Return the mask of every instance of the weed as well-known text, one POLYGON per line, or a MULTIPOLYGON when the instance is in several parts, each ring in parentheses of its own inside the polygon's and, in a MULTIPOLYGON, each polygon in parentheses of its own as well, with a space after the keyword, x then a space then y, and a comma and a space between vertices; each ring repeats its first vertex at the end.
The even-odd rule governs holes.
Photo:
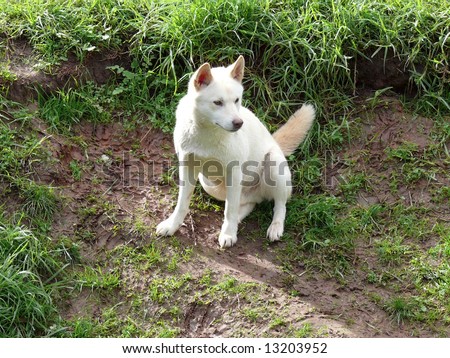
POLYGON ((19 181, 19 186, 21 189, 21 195, 24 200, 23 210, 31 217, 40 217, 46 220, 51 220, 58 207, 58 198, 55 193, 53 188, 45 185, 39 185, 34 182, 25 180, 26 181, 19 181))
POLYGON ((191 207, 201 211, 213 211, 218 212, 223 210, 223 203, 215 199, 209 195, 205 193, 200 184, 197 184, 196 188, 192 197, 191 204, 190 202, 191 207))
POLYGON ((313 336, 314 331, 312 325, 309 323, 305 323, 298 329, 294 332, 294 337, 297 338, 309 338, 313 336))
POLYGON ((339 187, 343 194, 347 198, 354 198, 361 189, 366 189, 368 180, 365 173, 356 173, 358 174, 351 175, 342 180, 339 187))
POLYGON ((246 309, 244 309, 243 314, 244 312, 244 316, 252 322, 254 322, 258 321, 260 315, 258 311, 254 309, 248 308, 246 309))
POLYGON ((199 284, 202 285, 206 286, 210 286, 212 282, 212 271, 210 270, 206 270, 203 274, 199 280, 199 284))
POLYGON ((191 257, 192 252, 192 248, 188 248, 178 251, 174 252, 168 261, 167 266, 167 268, 169 272, 173 272, 177 270, 180 263, 185 263, 189 261, 191 257))
MULTIPOLYGON (((341 277, 350 267, 349 261, 353 254, 354 246, 354 237, 357 230, 358 223, 355 217, 343 215, 344 203, 337 197, 320 194, 321 195, 312 195, 302 198, 297 197, 292 199, 289 204, 286 222, 288 231, 290 227, 302 227, 301 236, 301 242, 293 238, 287 239, 287 243, 286 247, 280 249, 280 253, 283 257, 282 261, 286 263, 301 260, 298 256, 308 252, 314 252, 316 264, 310 263, 326 271, 331 275, 341 277), (331 267, 332 271, 328 271, 331 267)), ((298 233, 293 237, 299 237, 298 233)))
POLYGON ((399 160, 403 162, 411 162, 416 161, 418 152, 418 146, 416 143, 404 141, 402 144, 395 148, 388 147, 385 151, 387 155, 388 159, 395 159, 399 160))
POLYGON ((287 324, 284 319, 280 317, 275 317, 269 324, 269 328, 271 329, 275 329, 281 327, 286 326, 287 324))
POLYGON ((91 320, 84 318, 80 318, 73 322, 72 324, 73 326, 73 330, 71 334, 71 337, 76 338, 89 338, 93 336, 95 325, 91 320))
POLYGON ((370 235, 374 230, 379 230, 381 226, 380 227, 381 216, 386 209, 382 205, 378 204, 374 204, 366 208, 356 208, 352 210, 352 215, 355 219, 359 221, 359 227, 360 231, 366 233, 370 235))
POLYGON ((450 200, 450 187, 448 186, 444 186, 440 187, 433 192, 433 201, 434 201, 438 203, 442 203, 450 200))
POLYGON ((69 163, 69 169, 71 170, 72 176, 75 181, 80 181, 81 179, 81 172, 82 170, 78 162, 79 161, 73 160, 69 163))
POLYGON ((99 208, 96 206, 89 206, 87 207, 83 207, 79 209, 78 214, 84 219, 88 218, 90 216, 94 216, 98 214, 99 208))
POLYGON ((170 259, 167 265, 167 269, 170 273, 171 272, 177 271, 179 264, 179 258, 177 254, 174 254, 170 259))
POLYGON ((131 65, 132 71, 126 70, 119 66, 113 66, 109 68, 123 79, 111 92, 116 103, 120 103, 125 110, 133 113, 140 112, 148 113, 147 120, 155 127, 159 128, 165 132, 170 132, 174 124, 174 113, 177 102, 181 98, 179 94, 174 94, 175 83, 164 78, 156 74, 152 71, 146 71, 140 67, 137 61, 133 61, 131 65), (156 87, 159 91, 154 91, 156 87))
MULTIPOLYGON (((114 335, 122 338, 143 337, 158 337, 160 334, 165 335, 170 330, 173 338, 173 332, 179 332, 175 329, 171 329, 161 322, 161 324, 157 323, 152 327, 148 329, 143 329, 135 319, 129 316, 123 317, 117 311, 119 304, 104 310, 101 318, 93 322, 93 327, 91 332, 85 332, 91 334, 91 337, 101 337, 114 335)), ((90 325, 88 322, 88 328, 90 325)))
POLYGON ((306 194, 310 194, 316 189, 321 188, 322 179, 321 179, 324 168, 324 164, 321 158, 315 156, 308 158, 306 158, 303 160, 293 162, 292 171, 294 174, 294 178, 293 182, 300 188, 300 190, 306 194))
POLYGON ((129 232, 140 238, 142 238, 150 234, 150 231, 148 225, 141 216, 137 216, 132 222, 132 227, 129 232))
POLYGON ((411 183, 417 182, 421 179, 433 178, 430 174, 429 170, 423 169, 425 168, 418 167, 414 164, 408 165, 410 163, 406 163, 406 164, 402 166, 402 174, 404 175, 406 182, 411 183))
POLYGON ((404 245, 402 237, 387 237, 377 242, 376 245, 378 249, 378 254, 380 259, 383 263, 390 264, 398 264, 402 263, 405 259, 411 255, 411 249, 408 245, 404 245))
POLYGON ((367 274, 366 278, 368 283, 373 284, 379 283, 379 276, 373 271, 369 271, 367 274))
POLYGON ((58 252, 60 257, 64 259, 64 261, 72 263, 77 264, 81 262, 81 256, 80 247, 77 243, 72 241, 67 237, 64 236, 60 237, 54 251, 58 252))
POLYGON ((376 107, 380 105, 385 105, 386 103, 381 99, 385 93, 389 91, 394 87, 385 87, 387 88, 380 89, 375 91, 372 97, 367 98, 366 101, 368 103, 369 109, 373 110, 376 107))
POLYGON ((30 134, 26 135, 25 138, 19 134, 17 130, 12 128, 8 125, 0 121, 0 141, 2 145, 0 148, 0 178, 6 180, 21 190, 22 184, 25 188, 27 183, 24 177, 24 172, 31 167, 34 162, 39 161, 42 155, 42 143, 49 137, 43 137, 39 139, 30 134))
POLYGON ((75 233, 78 239, 83 242, 92 243, 97 239, 96 233, 88 229, 80 229, 75 232, 75 233))
POLYGON ((80 290, 86 287, 93 289, 102 289, 110 291, 120 286, 120 275, 118 271, 110 271, 104 272, 100 267, 94 268, 87 266, 85 266, 83 271, 78 272, 75 274, 75 278, 77 285, 80 290))
POLYGON ((163 303, 168 300, 182 287, 188 282, 192 280, 191 274, 186 274, 180 277, 169 277, 164 279, 160 279, 156 278, 152 281, 149 287, 149 298, 153 301, 157 303, 163 303))
POLYGON ((130 264, 136 266, 141 270, 147 270, 154 269, 167 261, 167 258, 165 258, 161 248, 154 243, 151 244, 142 248, 133 248, 129 246, 125 245, 120 245, 115 248, 110 254, 114 260, 117 265, 130 264))
POLYGON ((144 248, 144 253, 143 258, 147 263, 148 267, 150 267, 159 263, 162 261, 162 255, 160 249, 155 246, 157 245, 152 244, 144 248))
POLYGON ((416 310, 416 303, 410 299, 402 297, 395 297, 385 302, 385 308, 388 313, 392 316, 395 321, 399 324, 403 323, 406 320, 412 319, 415 315, 414 311, 416 310))

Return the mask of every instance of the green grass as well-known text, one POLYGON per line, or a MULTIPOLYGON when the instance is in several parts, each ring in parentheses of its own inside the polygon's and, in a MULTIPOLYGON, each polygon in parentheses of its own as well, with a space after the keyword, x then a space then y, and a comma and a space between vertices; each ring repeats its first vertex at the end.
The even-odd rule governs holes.
POLYGON ((394 264, 400 264, 403 260, 407 260, 412 254, 411 249, 408 245, 404 245, 401 237, 386 237, 376 243, 379 258, 382 263, 387 265, 394 264))
POLYGON ((44 335, 50 335, 62 328, 54 296, 66 283, 62 272, 65 267, 64 259, 60 257, 61 251, 52 246, 48 237, 36 236, 32 231, 21 225, 8 223, 5 219, 0 219, 0 288, 0 337, 34 337, 44 335))
POLYGON ((77 124, 82 120, 89 120, 95 123, 109 122, 110 114, 104 109, 106 98, 102 89, 98 89, 91 84, 83 85, 82 90, 75 90, 69 89, 65 91, 60 90, 53 94, 48 95, 40 93, 38 98, 39 110, 41 117, 47 122, 49 126, 55 130, 70 130, 73 126, 77 124))
POLYGON ((0 104, 3 114, 0 119, 0 183, 2 188, 0 198, 4 201, 0 209, 0 337, 30 337, 60 335, 64 330, 55 299, 66 290, 69 281, 65 274, 68 265, 77 261, 77 249, 73 243, 49 237, 52 220, 59 206, 59 198, 53 187, 35 182, 32 177, 34 165, 47 161, 43 146, 48 137, 38 137, 29 127, 30 114, 22 107, 14 103, 2 100, 0 104), (14 206, 8 205, 8 199, 10 195, 14 198, 14 206))
POLYGON ((316 268, 336 277, 342 277, 351 270, 351 262, 355 246, 355 240, 359 231, 358 223, 355 218, 347 213, 344 202, 339 198, 326 194, 316 194, 303 197, 295 197, 289 202, 286 220, 286 229, 289 234, 285 236, 287 245, 279 250, 280 259, 284 264, 285 269, 290 270, 292 265, 299 261, 307 260, 311 266, 316 268), (296 228, 300 228, 301 232, 296 232, 296 228))
MULTIPOLYGON (((0 175, 5 179, 11 182, 18 176, 21 170, 29 168, 34 162, 40 159, 42 153, 40 149, 43 143, 48 138, 44 137, 39 139, 32 135, 23 138, 21 134, 19 134, 20 130, 15 128, 15 124, 8 121, 0 117, 0 140, 3 145, 0 149, 0 175)), ((14 111, 14 119, 17 121, 14 111)), ((17 110, 15 104, 13 109, 17 110)))
POLYGON ((162 279, 155 278, 151 283, 148 289, 149 298, 153 301, 157 303, 169 302, 175 293, 185 285, 192 279, 190 274, 186 274, 180 277, 174 277, 162 279))
POLYGON ((82 169, 79 164, 78 161, 74 160, 72 160, 69 164, 69 169, 71 170, 73 179, 76 181, 80 181, 81 179, 82 173, 82 169))
MULTIPOLYGON (((0 5, 5 15, 0 23, 0 32, 11 38, 22 36, 30 41, 39 56, 51 65, 64 60, 71 53, 75 53, 81 61, 92 52, 124 48, 129 50, 132 65, 130 70, 116 66, 112 68, 122 80, 112 92, 113 96, 128 95, 131 103, 139 103, 138 107, 144 107, 148 97, 155 98, 157 92, 184 91, 186 75, 205 60, 215 64, 229 63, 241 53, 246 57, 249 69, 246 82, 249 104, 255 108, 263 108, 266 115, 272 118, 288 116, 303 100, 314 101, 325 114, 332 115, 354 92, 358 60, 380 54, 385 58, 393 55, 401 61, 411 81, 418 89, 418 102, 424 110, 446 113, 450 110, 448 85, 443 80, 448 63, 448 41, 450 22, 448 15, 448 1, 419 0, 376 2, 372 0, 361 0, 354 2, 344 0, 286 1, 243 1, 225 0, 210 2, 204 0, 188 1, 163 1, 156 3, 140 1, 89 0, 77 1, 4 1, 0 5)), ((91 108, 76 108, 74 121, 82 111, 92 112, 91 108)), ((76 97, 60 94, 63 101, 77 101, 76 97)), ((55 122, 55 113, 46 114, 55 122)))
MULTIPOLYGON (((50 186, 38 184, 28 177, 33 170, 33 164, 45 161, 45 153, 42 147, 47 137, 38 138, 32 134, 23 135, 21 126, 16 129, 17 125, 13 122, 4 121, 0 117, 0 141, 2 145, 0 149, 0 179, 7 183, 18 192, 21 199, 23 211, 28 214, 31 218, 41 218, 45 220, 51 220, 58 207, 58 197, 54 189, 50 186)), ((20 116, 14 121, 20 121, 22 113, 20 109, 18 112, 20 116)), ((24 130, 27 127, 28 123, 23 123, 24 130)))
POLYGON ((410 300, 400 297, 395 297, 391 299, 386 303, 386 309, 393 317, 398 324, 402 323, 406 320, 413 318, 414 314, 415 306, 414 301, 410 300))
POLYGON ((58 198, 54 191, 54 188, 44 185, 39 185, 32 181, 26 181, 25 184, 21 184, 20 188, 22 197, 24 198, 23 210, 32 218, 42 218, 45 220, 51 220, 58 207, 58 198))
POLYGON ((77 281, 77 288, 81 290, 86 287, 92 289, 100 289, 110 291, 120 286, 120 277, 118 272, 113 270, 109 272, 104 272, 100 267, 94 268, 89 266, 85 266, 83 271, 76 273, 75 278, 76 283, 77 281))
MULTIPOLYGON (((296 324, 279 306, 269 286, 243 281, 234 275, 216 274, 198 258, 206 253, 177 239, 155 240, 151 213, 138 207, 130 216, 117 218, 118 209, 95 190, 74 208, 81 225, 75 226, 71 237, 53 237, 53 221, 64 203, 59 196, 59 188, 36 179, 35 167, 53 165, 48 160, 49 137, 35 128, 33 118, 42 119, 58 143, 73 144, 88 152, 90 144, 76 129, 87 121, 95 125, 122 122, 125 137, 141 125, 172 132, 175 106, 184 93, 190 73, 205 61, 224 66, 243 54, 247 62, 244 102, 273 130, 306 100, 318 107, 318 119, 302 147, 289 158, 294 178, 294 195, 288 206, 285 235, 278 245, 261 242, 262 253, 270 256, 279 268, 281 286, 288 297, 303 300, 300 276, 312 274, 316 280, 334 280, 345 289, 346 284, 370 286, 367 296, 390 316, 394 325, 427 324, 430 331, 449 332, 450 229, 445 220, 450 194, 448 179, 450 92, 448 80, 450 26, 449 1, 425 0, 372 0, 254 1, 246 0, 192 1, 44 0, 0 1, 0 87, 5 94, 16 77, 12 60, 57 75, 59 65, 74 55, 80 63, 88 63, 93 51, 112 56, 117 52, 127 54, 127 62, 110 67, 111 79, 103 87, 87 81, 46 94, 39 88, 36 114, 0 96, 0 198, 5 201, 0 227, 0 331, 1 337, 61 335, 76 337, 172 337, 182 334, 184 315, 199 308, 218 313, 211 325, 242 321, 233 336, 251 335, 255 326, 265 327, 268 336, 277 333, 303 338, 321 334, 309 323, 296 324), (372 124, 369 115, 390 107, 386 97, 396 95, 390 86, 358 99, 359 62, 379 55, 386 60, 394 55, 400 62, 416 95, 402 97, 402 110, 427 114, 434 123, 430 137, 431 144, 424 147, 408 139, 384 149, 378 169, 390 168, 383 178, 378 178, 353 155, 348 159, 343 153, 363 134, 363 125, 372 124), (114 237, 123 236, 129 244, 97 252, 88 260, 82 256, 97 243, 97 232, 90 222, 102 215, 108 217, 114 237), (88 291, 92 299, 79 315, 62 324, 58 314, 66 308, 55 305, 55 297, 69 303, 88 291), (28 41, 34 51, 32 56, 18 60, 7 56, 12 39, 28 41), (407 201, 404 191, 424 184, 435 207, 407 201), (363 206, 360 195, 379 195, 377 184, 387 180, 390 198, 363 206), (343 167, 336 187, 332 187, 325 177, 335 162, 343 167), (66 263, 77 265, 66 274, 66 263), (387 296, 374 293, 379 286, 387 296), (65 285, 76 289, 67 293, 65 285), (240 309, 227 310, 229 305, 240 309)), ((247 219, 259 227, 251 232, 240 231, 238 245, 249 245, 248 240, 264 237, 271 215, 272 204, 264 203, 247 219)), ((66 168, 75 185, 90 181, 91 167, 73 159, 66 168)), ((221 211, 224 207, 197 190, 192 203, 193 211, 221 211)), ((175 187, 175 165, 163 174, 162 183, 175 187)), ((359 152, 368 166, 371 153, 364 148, 359 152)), ((142 150, 138 141, 131 147, 137 154, 142 150)), ((105 147, 105 154, 113 159, 113 150, 105 147)), ((102 175, 91 183, 101 186, 102 175)))

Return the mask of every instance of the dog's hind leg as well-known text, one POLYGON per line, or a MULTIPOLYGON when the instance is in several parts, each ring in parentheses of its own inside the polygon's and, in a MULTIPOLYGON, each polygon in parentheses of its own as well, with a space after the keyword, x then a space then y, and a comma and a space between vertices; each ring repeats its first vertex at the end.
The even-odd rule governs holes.
POLYGON ((251 213, 254 208, 256 204, 257 203, 244 203, 246 204, 241 204, 239 208, 239 222, 240 222, 251 213))
POLYGON ((221 201, 225 201, 226 199, 226 188, 224 180, 222 180, 212 181, 206 178, 200 173, 199 176, 199 180, 204 190, 210 195, 216 199, 221 201))
POLYGON ((272 222, 267 231, 267 237, 272 241, 278 241, 281 237, 283 233, 284 229, 284 223, 286 212, 286 200, 277 200, 276 198, 274 206, 274 214, 272 222))
POLYGON ((282 236, 284 229, 284 222, 286 214, 286 203, 290 196, 292 191, 291 182, 291 174, 285 158, 281 153, 275 152, 271 152, 269 155, 271 165, 270 168, 270 178, 264 180, 265 189, 268 195, 268 199, 274 199, 273 220, 267 231, 267 237, 272 241, 278 241, 282 236))

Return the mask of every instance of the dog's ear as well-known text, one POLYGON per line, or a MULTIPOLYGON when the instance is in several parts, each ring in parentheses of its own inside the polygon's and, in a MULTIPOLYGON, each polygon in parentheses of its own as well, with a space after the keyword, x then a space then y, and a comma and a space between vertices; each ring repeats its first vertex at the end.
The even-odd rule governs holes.
POLYGON ((243 79, 244 74, 245 62, 244 57, 241 55, 236 61, 235 63, 230 66, 231 68, 231 77, 235 79, 239 82, 241 83, 243 79))
POLYGON ((210 63, 205 63, 197 70, 194 81, 194 86, 198 92, 202 87, 204 87, 208 86, 211 82, 213 78, 211 72, 211 68, 209 64, 210 63))

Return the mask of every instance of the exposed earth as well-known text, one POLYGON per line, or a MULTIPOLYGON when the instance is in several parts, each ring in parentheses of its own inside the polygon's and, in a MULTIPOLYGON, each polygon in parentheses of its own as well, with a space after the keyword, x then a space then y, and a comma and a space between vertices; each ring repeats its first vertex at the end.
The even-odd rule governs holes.
MULTIPOLYGON (((52 236, 74 238, 79 240, 83 264, 120 273, 121 287, 106 294, 87 287, 73 293, 61 305, 64 318, 73 319, 79 316, 104 319, 104 308, 119 305, 118 315, 144 321, 149 317, 156 317, 158 321, 169 321, 182 337, 241 336, 285 336, 309 326, 309 335, 333 337, 434 337, 437 333, 424 324, 405 321, 397 322, 378 302, 393 295, 389 288, 367 282, 367 268, 377 266, 373 240, 358 240, 353 257, 354 269, 342 279, 306 267, 303 262, 297 262, 287 273, 278 253, 285 243, 270 244, 261 236, 260 223, 257 215, 253 215, 241 226, 237 245, 227 250, 220 250, 217 239, 222 220, 222 204, 211 200, 199 191, 190 215, 174 238, 161 239, 154 236, 154 227, 172 211, 177 191, 173 177, 175 164, 172 136, 147 126, 125 127, 123 123, 95 124, 84 122, 74 127, 70 137, 52 132, 42 119, 36 117, 33 123, 34 131, 43 137, 48 136, 44 144, 51 158, 33 168, 36 181, 54 186, 64 201, 54 220, 52 236), (177 269, 169 273, 163 265, 150 266, 135 265, 123 254, 127 248, 138 253, 153 245, 160 247, 162 254, 179 258, 177 269), (160 300, 150 299, 147 291, 156 278, 167 280, 172 277, 188 277, 181 289, 160 300), (206 291, 208 285, 215 287, 224 280, 242 291, 206 291), (81 181, 74 178, 71 165, 75 161, 82 170, 81 181), (179 312, 174 315, 169 312, 175 304, 179 312), (197 292, 202 292, 203 300, 195 299, 197 292), (210 282, 204 284, 204 277, 210 277, 210 282)), ((330 192, 338 194, 338 183, 332 178, 345 175, 351 162, 353 171, 365 171, 373 190, 358 190, 356 201, 361 207, 400 201, 406 205, 423 205, 431 208, 430 216, 440 220, 450 221, 449 203, 435 204, 430 193, 430 180, 421 179, 411 184, 398 182, 395 194, 391 191, 393 174, 400 169, 396 164, 386 165, 387 147, 396 148, 405 141, 413 143, 419 152, 430 144, 434 120, 410 114, 395 94, 381 96, 372 109, 367 111, 367 99, 374 96, 370 89, 365 91, 358 101, 353 120, 360 135, 334 154, 323 179, 330 192)), ((7 93, 11 99, 26 104, 31 110, 36 109, 34 85, 40 84, 48 92, 67 85, 74 76, 86 76, 101 84, 108 80, 108 66, 114 64, 127 65, 125 56, 118 54, 94 55, 81 65, 74 60, 67 61, 53 75, 41 73, 22 63, 12 68, 17 77, 7 93)), ((26 44, 18 42, 11 56, 26 56, 29 50, 26 44)), ((449 177, 438 172, 434 181, 450 186, 449 177)), ((432 238, 422 244, 425 248, 433 245, 432 238)), ((271 210, 267 204, 258 210, 271 210)), ((443 162, 437 164, 448 168, 448 163, 443 162)), ((383 82, 379 88, 388 87, 383 82)))

